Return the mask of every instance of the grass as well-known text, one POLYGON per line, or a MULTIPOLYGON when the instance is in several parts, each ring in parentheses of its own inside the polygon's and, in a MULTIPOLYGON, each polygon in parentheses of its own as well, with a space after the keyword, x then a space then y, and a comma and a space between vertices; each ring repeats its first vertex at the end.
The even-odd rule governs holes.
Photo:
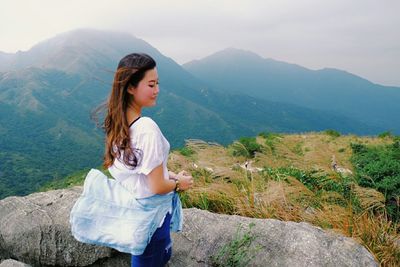
POLYGON ((300 156, 303 156, 304 154, 302 147, 302 143, 297 143, 293 149, 292 150, 294 153, 300 156))
POLYGON ((275 154, 275 144, 279 142, 279 141, 282 137, 282 135, 277 133, 265 132, 263 132, 258 135, 259 136, 265 139, 265 146, 266 144, 269 148, 272 154, 275 154))
POLYGON ((261 248, 259 245, 253 248, 251 246, 256 237, 252 230, 255 224, 250 223, 247 230, 243 234, 243 225, 239 225, 237 228, 236 234, 230 242, 222 246, 216 254, 211 256, 211 265, 217 267, 224 266, 237 267, 248 266, 249 262, 261 248))
POLYGON ((382 266, 400 266, 400 254, 398 233, 399 227, 386 219, 388 218, 383 215, 377 217, 372 215, 369 213, 365 213, 355 219, 354 228, 351 236, 357 239, 371 252, 378 258, 382 266))
MULTIPOLYGON (((331 170, 331 159, 334 154, 340 166, 353 170, 350 144, 361 140, 369 144, 388 144, 392 140, 375 137, 359 137, 351 135, 336 136, 333 143, 332 136, 324 133, 311 133, 306 135, 302 134, 282 135, 273 142, 274 151, 267 145, 251 159, 254 167, 259 167, 261 171, 248 172, 239 166, 250 156, 236 155, 229 152, 230 147, 226 148, 206 146, 194 148, 197 160, 189 161, 181 155, 174 157, 175 161, 169 164, 191 171, 195 181, 195 187, 191 190, 181 194, 183 207, 196 207, 218 213, 233 214, 257 218, 271 218, 301 222, 302 221, 352 237, 365 246, 375 257, 382 266, 399 266, 399 248, 394 241, 400 238, 398 225, 389 221, 384 210, 385 203, 383 194, 373 189, 359 186, 353 176, 343 176, 331 170), (307 153, 301 153, 299 147, 307 147, 307 153), (193 163, 200 167, 194 168, 193 163), (215 171, 208 171, 211 167, 215 171)), ((265 136, 259 135, 256 140, 260 144, 265 144, 265 136)))
MULTIPOLYGON (((195 182, 194 189, 180 193, 182 203, 185 208, 194 207, 218 213, 239 215, 256 218, 271 218, 288 221, 305 222, 354 238, 368 249, 382 266, 400 266, 400 245, 399 225, 389 220, 385 208, 385 195, 374 189, 360 186, 353 176, 342 176, 331 169, 331 160, 334 155, 339 166, 355 171, 351 160, 353 143, 365 143, 372 145, 387 145, 393 143, 393 138, 364 137, 323 132, 322 133, 286 134, 263 133, 248 142, 247 147, 257 149, 250 153, 244 144, 239 142, 245 153, 232 153, 232 146, 224 147, 197 141, 189 142, 184 148, 170 152, 168 164, 170 170, 177 172, 183 169, 191 172, 195 182), (253 168, 261 168, 250 171, 243 169, 243 163, 247 160, 251 160, 253 168)), ((62 181, 54 181, 46 190, 66 187, 82 184, 86 171, 82 171, 62 181)), ((221 252, 222 258, 227 257, 233 260, 236 256, 231 253, 225 254, 221 252)), ((231 248, 240 243, 236 242, 226 245, 231 248)), ((242 240, 243 235, 236 237, 236 241, 242 240)), ((361 145, 357 149, 364 149, 361 145)))

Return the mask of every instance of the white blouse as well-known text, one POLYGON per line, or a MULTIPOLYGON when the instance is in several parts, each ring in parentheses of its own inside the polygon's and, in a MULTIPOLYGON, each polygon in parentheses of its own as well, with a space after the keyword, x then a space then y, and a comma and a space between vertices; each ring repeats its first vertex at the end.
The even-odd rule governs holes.
POLYGON ((123 151, 120 159, 115 159, 113 165, 108 168, 110 173, 120 184, 131 192, 135 198, 143 198, 151 196, 156 194, 151 192, 149 188, 147 175, 156 167, 163 163, 163 169, 164 177, 167 181, 169 177, 167 166, 167 162, 170 148, 170 144, 164 136, 156 123, 150 117, 140 117, 129 127, 130 131, 131 147, 135 149, 139 149, 139 153, 136 154, 139 160, 136 168, 132 169, 123 163, 123 151))

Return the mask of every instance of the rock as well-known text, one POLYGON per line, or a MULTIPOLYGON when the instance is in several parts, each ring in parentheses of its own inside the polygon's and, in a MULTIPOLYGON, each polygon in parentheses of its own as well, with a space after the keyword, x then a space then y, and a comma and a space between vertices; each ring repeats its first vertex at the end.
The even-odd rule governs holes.
POLYGON ((47 192, 36 193, 23 197, 10 197, 0 200, 0 259, 13 258, 33 265, 86 266, 91 264, 104 257, 110 257, 112 253, 112 249, 91 245, 87 245, 76 241, 70 232, 69 219, 70 210, 82 191, 82 187, 75 187, 71 189, 56 190, 47 192))
POLYGON ((5 260, 0 263, 0 267, 30 267, 32 266, 27 264, 11 259, 7 259, 9 260, 5 260))
POLYGON ((206 170, 212 173, 215 171, 210 167, 205 167, 206 170))
POLYGON ((339 173, 343 174, 344 175, 348 175, 346 174, 351 175, 352 175, 352 171, 346 168, 340 167, 336 167, 336 171, 339 173))
POLYGON ((271 219, 257 219, 238 216, 216 214, 196 209, 185 209, 184 214, 185 218, 184 231, 180 234, 173 234, 174 242, 173 252, 174 256, 171 260, 170 266, 211 266, 210 256, 217 254, 221 247, 230 242, 234 237, 239 225, 244 225, 243 232, 249 228, 250 222, 255 224, 251 231, 255 239, 249 249, 251 260, 245 266, 305 266, 309 267, 316 266, 379 266, 372 255, 363 247, 350 238, 327 232, 319 228, 306 223, 285 222, 271 219), (258 251, 254 249, 258 246, 262 247, 258 251))
MULTIPOLYGON (((192 208, 184 210, 184 228, 182 233, 172 235, 174 244, 170 267, 191 266, 212 266, 211 256, 217 254, 220 249, 234 239, 241 239, 236 236, 239 225, 243 225, 243 229, 238 233, 246 232, 250 224, 255 223, 250 233, 255 238, 248 250, 251 258, 247 264, 253 266, 378 266, 373 257, 367 250, 352 239, 330 233, 306 223, 285 222, 271 219, 257 219, 235 216, 216 214, 192 208)), ((12 258, 36 266, 90 266, 94 267, 113 266, 130 267, 130 255, 118 252, 112 249, 80 243, 74 239, 70 232, 69 215, 71 209, 82 190, 82 186, 73 188, 32 194, 24 197, 10 197, 0 200, 0 259, 7 259, 12 258)))

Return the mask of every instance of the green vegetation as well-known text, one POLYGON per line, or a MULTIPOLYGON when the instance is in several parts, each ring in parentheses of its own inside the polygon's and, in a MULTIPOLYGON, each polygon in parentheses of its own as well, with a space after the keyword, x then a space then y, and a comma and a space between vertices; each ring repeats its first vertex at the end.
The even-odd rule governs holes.
POLYGON ((46 191, 60 189, 67 188, 78 185, 83 185, 83 183, 87 173, 88 173, 89 169, 86 169, 79 171, 72 174, 62 179, 54 180, 50 181, 46 183, 37 190, 39 191, 46 191))
POLYGON ((387 131, 383 132, 379 134, 378 135, 379 138, 383 138, 388 137, 393 138, 394 136, 391 131, 387 131))
POLYGON ((335 137, 339 137, 341 135, 338 131, 330 129, 326 130, 325 129, 324 133, 330 136, 335 137))
POLYGON ((225 193, 220 191, 215 193, 205 192, 201 192, 193 196, 189 196, 189 192, 184 192, 180 193, 182 205, 184 208, 189 208, 193 207, 208 211, 215 212, 232 215, 237 213, 237 209, 234 200, 229 196, 225 193))
POLYGON ((32 112, 20 113, 0 103, 0 126, 7 130, 1 134, 0 143, 0 199, 13 195, 26 195, 36 191, 48 181, 59 180, 75 172, 101 163, 102 147, 101 135, 88 122, 87 114, 83 112, 77 113, 80 109, 76 106, 69 109, 61 106, 57 110, 67 117, 72 117, 86 122, 86 126, 79 126, 70 122, 70 119, 65 120, 56 112, 45 112, 39 115, 32 112), (17 118, 12 120, 8 118, 17 118))
POLYGON ((265 139, 265 144, 270 148, 272 153, 275 154, 275 144, 280 140, 278 139, 282 138, 282 134, 276 133, 266 132, 262 132, 257 135, 265 139))
MULTIPOLYGON (((368 153, 370 147, 362 144, 351 144, 355 136, 335 136, 335 142, 329 142, 333 137, 319 134, 308 134, 305 139, 303 135, 283 135, 279 141, 273 143, 275 153, 266 150, 267 146, 261 146, 260 152, 253 154, 251 170, 244 170, 244 160, 248 161, 250 155, 249 150, 243 143, 235 142, 225 154, 230 156, 223 159, 223 164, 232 164, 230 170, 213 172, 202 168, 192 169, 192 174, 195 180, 195 189, 180 194, 184 208, 196 207, 218 213, 231 214, 259 218, 273 218, 294 221, 306 221, 323 228, 337 231, 361 241, 376 257, 383 266, 396 266, 400 265, 399 250, 395 243, 399 238, 398 223, 390 207, 398 198, 387 201, 385 197, 395 188, 384 182, 385 191, 375 190, 374 183, 366 184, 361 182, 356 164, 360 167, 365 163, 353 162, 354 170, 351 166, 349 145, 353 151, 353 155, 368 153), (356 173, 334 171, 330 165, 332 154, 335 154, 339 167, 345 170, 350 170, 356 173), (303 152, 307 149, 307 161, 305 161, 303 152), (241 160, 237 155, 244 156, 241 160), (236 153, 230 153, 234 148, 236 153)), ((386 148, 386 168, 379 164, 378 155, 364 158, 366 164, 374 162, 376 168, 366 168, 383 176, 390 172, 394 172, 399 161, 398 144, 380 146, 386 148), (390 153, 391 159, 387 160, 390 153)), ((235 244, 240 242, 232 242, 224 247, 223 252, 219 252, 219 257, 214 257, 214 266, 241 266, 237 259, 235 244)), ((206 148, 196 149, 196 164, 200 162, 214 166, 220 159, 214 158, 206 148)), ((390 140, 381 140, 374 138, 363 137, 356 140, 372 144, 387 144, 390 140)), ((261 133, 259 137, 271 140, 271 135, 261 133)), ((224 155, 221 150, 217 155, 224 155)), ((251 143, 257 143, 254 138, 251 143)))
POLYGON ((256 152, 261 152, 262 150, 261 151, 262 145, 258 144, 255 137, 241 137, 240 139, 232 144, 233 151, 233 155, 236 156, 243 156, 247 158, 252 158, 254 157, 256 152))
MULTIPOLYGON (((90 168, 87 168, 82 170, 72 173, 74 174, 69 175, 64 178, 49 181, 42 185, 37 191, 46 191, 60 189, 83 185, 85 178, 87 174, 90 170, 90 168)), ((99 170, 100 170, 110 178, 112 178, 111 174, 101 166, 95 167, 95 168, 99 170)))
POLYGON ((312 202, 313 205, 320 206, 315 200, 318 202, 325 201, 345 207, 351 201, 354 210, 361 211, 357 198, 351 191, 352 187, 355 183, 354 179, 349 176, 343 176, 339 174, 334 176, 319 172, 318 170, 301 170, 291 166, 289 167, 272 168, 268 167, 264 168, 262 173, 264 178, 267 179, 271 178, 276 181, 283 181, 292 184, 290 177, 294 177, 314 193, 316 198, 312 202), (321 197, 328 195, 325 193, 337 193, 333 199, 332 198, 321 197))
POLYGON ((195 153, 194 150, 189 147, 185 146, 186 147, 183 147, 179 149, 178 150, 181 155, 188 157, 192 156, 195 153))
POLYGON ((231 241, 220 248, 216 255, 211 256, 212 265, 217 267, 222 266, 237 267, 248 266, 249 261, 254 257, 257 252, 261 247, 259 246, 252 248, 251 246, 256 237, 251 231, 255 224, 251 222, 247 231, 242 234, 243 226, 241 225, 238 226, 236 233, 234 237, 231 241))
POLYGON ((304 154, 304 152, 302 148, 302 144, 300 141, 299 144, 298 142, 292 150, 294 153, 300 156, 303 156, 304 154))
MULTIPOLYGON (((187 146, 176 151, 170 161, 172 171, 186 170, 190 171, 195 181, 195 187, 189 191, 180 193, 183 208, 195 207, 213 212, 259 218, 271 218, 294 221, 305 221, 326 229, 331 229, 357 239, 372 252, 383 266, 399 266, 400 260, 396 255, 400 253, 394 242, 398 239, 398 187, 398 165, 400 161, 399 140, 362 137, 356 139, 358 143, 353 143, 354 136, 336 136, 334 142, 328 142, 333 138, 324 134, 291 135, 260 134, 258 138, 243 137, 227 148, 220 146, 187 146), (331 154, 335 154, 339 166, 353 171, 354 175, 348 172, 344 175, 331 169, 331 154), (263 145, 264 139, 271 142, 274 148, 273 153, 268 149, 269 145, 263 145), (249 169, 244 169, 244 161, 249 163, 249 169), (302 152, 307 150, 307 160, 302 152)), ((247 247, 245 240, 251 239, 245 235, 236 237, 213 257, 215 266, 243 266, 251 252, 251 246, 247 247)), ((82 184, 86 171, 84 170, 64 179, 57 179, 42 189, 47 190, 82 184)))
POLYGON ((351 144, 351 146, 353 153, 351 160, 356 169, 356 177, 360 186, 373 188, 384 194, 386 201, 386 205, 388 214, 392 220, 397 221, 400 219, 399 203, 400 193, 400 141, 396 141, 389 145, 373 146, 368 146, 357 143, 351 144))
POLYGON ((288 177, 294 177, 305 185, 309 189, 314 192, 317 192, 322 190, 327 191, 334 191, 344 195, 347 195, 353 182, 351 178, 345 177, 339 175, 340 180, 331 179, 333 178, 325 173, 321 173, 317 170, 309 170, 307 171, 295 168, 291 166, 289 167, 272 168, 268 167, 264 168, 264 170, 268 176, 278 181, 284 181, 288 182, 288 177))

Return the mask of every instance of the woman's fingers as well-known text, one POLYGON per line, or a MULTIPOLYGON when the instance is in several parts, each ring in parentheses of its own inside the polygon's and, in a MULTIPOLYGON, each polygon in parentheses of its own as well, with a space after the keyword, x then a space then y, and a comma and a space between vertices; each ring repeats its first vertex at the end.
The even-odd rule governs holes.
POLYGON ((187 189, 191 188, 193 185, 193 177, 190 175, 184 175, 185 180, 187 181, 187 185, 188 187, 187 189))
POLYGON ((184 170, 183 169, 180 173, 187 176, 191 176, 191 175, 188 171, 184 170))
POLYGON ((193 178, 187 171, 183 170, 177 174, 177 178, 179 176, 181 180, 180 180, 182 184, 182 189, 185 190, 186 190, 192 187, 194 183, 193 178))

